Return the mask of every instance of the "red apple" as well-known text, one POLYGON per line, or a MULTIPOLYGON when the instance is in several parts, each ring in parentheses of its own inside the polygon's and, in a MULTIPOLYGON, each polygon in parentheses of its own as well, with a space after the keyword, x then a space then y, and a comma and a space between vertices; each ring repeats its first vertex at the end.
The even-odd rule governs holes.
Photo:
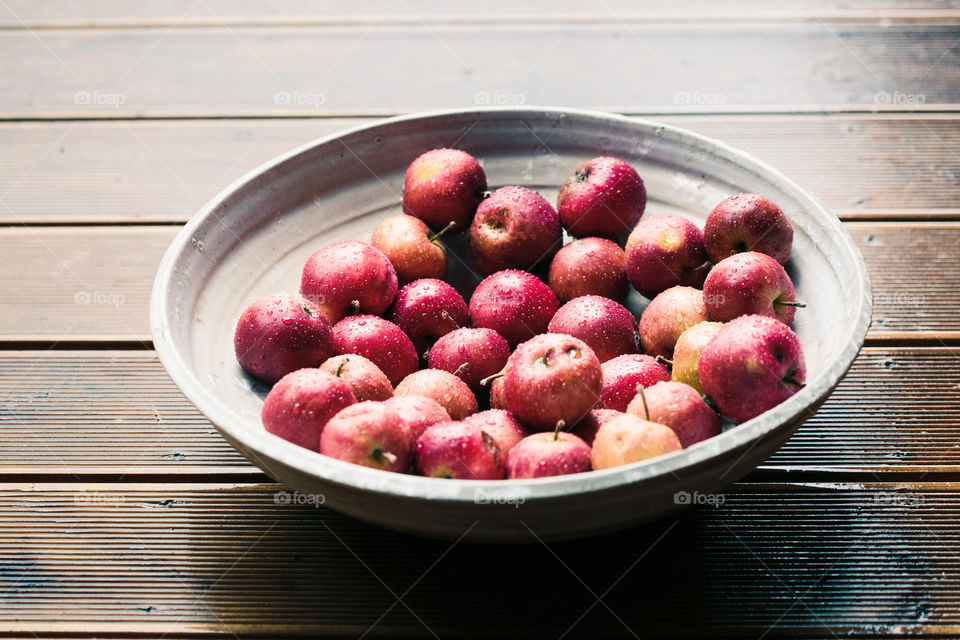
POLYGON ((602 389, 597 407, 622 412, 626 411, 627 407, 637 392, 638 385, 649 387, 658 382, 670 380, 670 375, 665 367, 649 355, 631 354, 616 357, 602 364, 602 389))
POLYGON ((461 420, 478 411, 478 403, 473 393, 464 382, 449 372, 436 369, 424 369, 410 374, 397 385, 395 391, 395 396, 417 395, 427 397, 432 399, 442 406, 453 420, 461 420))
POLYGON ((407 432, 412 446, 426 428, 434 424, 450 421, 450 416, 442 406, 430 398, 417 395, 407 395, 394 397, 384 401, 383 405, 396 412, 402 426, 407 432))
POLYGON ((370 314, 346 317, 333 327, 334 338, 337 352, 341 354, 356 354, 361 355, 373 362, 387 377, 394 386, 418 368, 418 355, 410 339, 396 324, 370 314))
POLYGON ((505 270, 490 275, 479 284, 470 299, 469 310, 474 326, 493 329, 508 341, 511 347, 546 331, 550 320, 559 307, 559 302, 551 289, 534 275, 519 270, 505 270))
POLYGON ((547 477, 587 472, 591 470, 591 448, 581 439, 571 433, 556 431, 552 433, 538 433, 528 436, 518 443, 507 455, 507 477, 511 479, 547 477))
POLYGON ((321 433, 328 421, 343 408, 356 403, 356 399, 349 387, 344 381, 324 371, 314 368, 306 368, 289 373, 276 383, 265 398, 261 413, 261 420, 266 431, 293 443, 314 451, 319 451, 319 441, 321 433))
POLYGON ((366 401, 344 408, 327 423, 320 436, 320 453, 344 461, 377 469, 403 473, 409 469, 413 443, 395 411, 380 402, 366 401))
POLYGON ((299 295, 277 294, 263 297, 255 301, 241 314, 236 327, 234 338, 235 353, 240 366, 250 374, 268 383, 274 383, 288 373, 304 367, 314 367, 334 353, 333 335, 328 320, 316 305, 299 295))
POLYGON ((646 191, 642 180, 636 171, 627 163, 619 159, 610 157, 598 157, 582 164, 560 189, 557 208, 562 223, 574 237, 596 236, 613 239, 628 233, 642 217, 646 203, 646 191))
POLYGON ((346 382, 359 401, 381 401, 393 397, 393 388, 388 378, 373 362, 362 356, 354 354, 345 354, 332 357, 320 365, 320 369, 335 375, 346 382))
POLYGON ((504 373, 504 395, 508 407, 525 425, 535 430, 553 430, 560 420, 571 427, 591 410, 599 398, 602 378, 601 364, 587 343, 568 335, 547 333, 535 337, 519 345, 508 360, 504 373))
POLYGON ((395 270, 389 259, 378 249, 366 243, 354 240, 345 240, 320 249, 309 257, 303 268, 300 292, 322 310, 332 325, 350 313, 382 314, 394 300, 397 292, 398 282, 395 270))
POLYGON ((466 418, 464 422, 478 426, 494 440, 500 450, 502 456, 507 456, 510 450, 528 434, 514 414, 505 410, 492 409, 480 412, 466 418))
POLYGON ((552 318, 547 329, 552 333, 564 333, 582 340, 592 348, 599 360, 603 362, 620 355, 636 353, 638 349, 636 331, 636 320, 629 310, 611 299, 593 295, 577 297, 563 305, 552 318))
POLYGON ((589 445, 592 445, 598 430, 605 422, 614 417, 622 414, 622 412, 606 409, 593 409, 580 421, 575 426, 570 432, 580 438, 589 445))
POLYGON ((645 351, 650 355, 668 358, 672 356, 676 342, 681 334, 690 326, 710 319, 707 314, 703 291, 691 287, 675 286, 660 293, 652 300, 643 312, 638 327, 641 341, 645 351))
POLYGON ((655 384, 636 395, 627 408, 627 412, 643 419, 664 424, 672 428, 680 441, 681 445, 685 448, 719 434, 721 430, 719 417, 704 401, 700 394, 690 386, 680 382, 668 381, 655 384))
POLYGON ((717 322, 700 322, 684 331, 678 339, 674 349, 671 371, 672 380, 685 383, 694 388, 699 393, 703 393, 699 378, 699 360, 701 352, 707 344, 718 332, 723 325, 717 322))
POLYGON ((671 428, 661 424, 644 420, 630 414, 621 414, 605 422, 598 431, 592 447, 592 466, 596 471, 646 460, 682 449, 681 443, 671 428))
POLYGON ((374 230, 370 243, 384 253, 393 265, 401 285, 422 278, 433 278, 442 279, 446 274, 448 259, 446 248, 424 222, 415 217, 401 214, 384 219, 374 230))
POLYGON ((717 263, 737 253, 751 251, 763 253, 772 257, 783 265, 789 260, 793 238, 793 228, 782 209, 767 198, 756 194, 742 193, 727 198, 717 205, 708 216, 704 230, 705 248, 712 262, 717 263))
POLYGON ((626 257, 624 251, 615 243, 607 239, 593 237, 576 240, 562 247, 553 258, 549 270, 549 285, 562 303, 581 296, 590 295, 602 296, 621 302, 626 299, 629 285, 626 274, 626 257))
POLYGON ((420 155, 408 167, 405 178, 402 202, 404 213, 421 219, 432 229, 437 232, 450 227, 452 231, 462 231, 469 227, 472 218, 487 189, 486 177, 483 169, 474 157, 463 151, 452 149, 436 149, 420 155))
POLYGON ((704 285, 704 295, 708 312, 711 319, 724 322, 739 316, 755 314, 771 316, 787 324, 792 323, 797 307, 803 305, 797 302, 792 281, 780 263, 766 254, 755 252, 746 252, 737 254, 723 260, 712 269, 704 285))
POLYGON ((493 437, 475 424, 464 422, 447 422, 433 425, 427 428, 418 439, 416 445, 416 472, 420 475, 441 478, 492 480, 499 480, 505 478, 505 456, 500 451, 493 437))
POLYGON ((501 377, 496 377, 490 384, 490 403, 491 409, 496 409, 507 410, 506 400, 504 395, 503 378, 501 377))
POLYGON ((530 269, 543 260, 550 258, 562 244, 562 232, 558 215, 551 205, 538 192, 519 186, 508 186, 496 190, 491 196, 480 203, 470 229, 471 251, 475 265, 482 275, 505 269, 530 269))
POLYGON ((803 353, 798 337, 787 325, 769 316, 749 315, 736 318, 725 324, 718 333, 706 346, 700 356, 700 380, 704 391, 722 414, 737 422, 743 422, 759 415, 788 399, 804 386, 806 372, 803 353))
POLYGON ((482 328, 460 328, 441 337, 430 349, 428 359, 428 366, 433 369, 440 369, 454 374, 466 383, 475 394, 480 393, 483 389, 482 380, 502 370, 510 354, 510 348, 505 339, 492 329, 482 328))
POLYGON ((406 285, 399 291, 390 319, 409 336, 419 354, 424 355, 428 346, 444 335, 470 323, 470 317, 467 305, 458 292, 450 285, 440 280, 432 279, 420 279, 406 285))
POLYGON ((701 287, 710 267, 704 247, 703 234, 699 227, 687 219, 674 215, 659 215, 642 220, 631 232, 626 245, 626 272, 631 284, 643 295, 651 299, 664 290, 677 285, 701 287))

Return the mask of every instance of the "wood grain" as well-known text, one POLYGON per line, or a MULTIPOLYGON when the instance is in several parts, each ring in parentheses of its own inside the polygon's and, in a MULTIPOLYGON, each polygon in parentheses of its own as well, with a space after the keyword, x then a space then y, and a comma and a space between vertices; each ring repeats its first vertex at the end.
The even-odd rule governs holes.
MULTIPOLYGON (((129 121, 0 123, 0 184, 5 185, 0 205, 0 223, 27 223, 182 222, 236 178, 281 153, 319 137, 375 119, 322 118, 303 120, 129 121)), ((845 219, 894 217, 955 217, 960 211, 960 162, 955 151, 960 145, 960 116, 921 113, 913 116, 836 114, 832 115, 658 116, 654 119, 711 136, 759 156, 812 192, 845 219)))
POLYGON ((364 115, 482 104, 559 104, 634 113, 742 111, 937 110, 960 100, 960 20, 846 22, 781 22, 716 26, 708 22, 622 23, 613 15, 606 23, 549 25, 456 25, 440 30, 422 24, 319 27, 249 27, 241 31, 221 27, 149 29, 53 29, 40 33, 21 29, 0 32, 0 116, 8 118, 275 115, 364 115), (404 63, 399 69, 384 65, 384 52, 404 63))
POLYGON ((497 547, 424 541, 375 529, 323 508, 289 505, 277 486, 51 485, 0 485, 1 633, 96 633, 264 635, 358 636, 372 629, 370 636, 527 637, 531 628, 548 637, 593 637, 621 635, 688 637, 706 634, 821 637, 892 634, 956 634, 960 629, 960 568, 956 561, 956 522, 960 515, 960 485, 935 483, 907 485, 878 483, 850 485, 744 485, 710 499, 715 503, 656 524, 599 539, 542 546, 532 532, 529 546, 497 547))
MULTIPOLYGON (((179 228, 172 226, 58 227, 0 227, 0 253, 18 268, 0 272, 0 342, 149 341, 147 314, 149 294, 159 260, 179 228)), ((960 223, 856 223, 846 224, 865 257, 872 280, 875 298, 871 335, 877 339, 898 339, 921 338, 937 345, 960 340, 960 318, 948 301, 955 299, 956 280, 960 267, 960 223)))
MULTIPOLYGON (((208 475, 211 479, 244 475, 266 479, 219 436, 206 419, 180 394, 152 352, 108 351, 0 351, 0 476, 8 478, 79 477, 129 478, 165 475, 171 480, 208 475)), ((762 477, 799 471, 824 475, 856 473, 867 479, 887 471, 902 474, 959 474, 960 466, 960 348, 865 348, 827 403, 761 468, 762 477)))

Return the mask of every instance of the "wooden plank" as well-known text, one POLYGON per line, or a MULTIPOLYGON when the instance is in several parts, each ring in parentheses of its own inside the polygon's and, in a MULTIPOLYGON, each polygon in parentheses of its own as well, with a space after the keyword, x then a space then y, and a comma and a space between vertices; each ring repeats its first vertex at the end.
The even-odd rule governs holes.
POLYGON ((888 20, 828 24, 822 21, 716 25, 709 22, 621 23, 613 16, 606 23, 582 25, 455 25, 439 30, 428 25, 255 27, 238 30, 215 27, 153 29, 3 30, 0 39, 0 115, 7 118, 277 115, 360 115, 480 104, 560 104, 632 113, 758 111, 776 108, 792 111, 857 110, 937 110, 960 100, 960 21, 951 18, 924 22, 888 20), (385 51, 391 60, 402 60, 409 73, 384 67, 385 51), (573 74, 571 68, 591 71, 573 74))
MULTIPOLYGON (((161 255, 179 228, 172 226, 94 227, 0 227, 0 254, 18 268, 0 272, 0 342, 59 341, 149 341, 147 313, 150 289, 161 255)), ((952 343, 960 339, 960 319, 949 302, 955 299, 960 262, 960 223, 857 223, 846 224, 862 251, 871 274, 875 295, 872 334, 876 339, 909 339, 915 337, 932 340, 934 344, 952 343)))
POLYGON ((823 19, 898 15, 928 17, 954 13, 960 7, 951 0, 883 0, 808 0, 801 4, 788 1, 741 0, 725 2, 721 11, 710 0, 684 0, 668 4, 622 0, 607 0, 598 6, 585 5, 577 0, 538 0, 519 3, 502 0, 484 2, 483 12, 473 5, 429 0, 408 0, 402 3, 378 0, 350 5, 334 3, 307 4, 296 0, 278 0, 268 3, 245 0, 206 0, 202 3, 180 0, 157 3, 131 3, 120 0, 101 0, 79 4, 68 0, 57 0, 38 3, 27 0, 7 0, 0 8, 0 28, 71 28, 85 27, 218 25, 241 26, 251 24, 360 24, 380 22, 421 22, 436 24, 520 21, 554 22, 563 21, 587 21, 616 15, 619 19, 700 18, 709 15, 719 19, 738 20, 776 17, 782 19, 823 19))
MULTIPOLYGON (((0 184, 4 184, 0 220, 13 223, 135 222, 182 222, 234 179, 279 154, 311 140, 372 120, 371 119, 266 120, 54 122, 0 123, 0 138, 7 142, 0 150, 0 184)), ((841 217, 928 216, 948 217, 960 215, 960 164, 955 151, 960 145, 960 119, 957 115, 919 114, 911 115, 840 115, 658 116, 654 119, 714 137, 757 155, 810 190, 841 217)))
POLYGON ((277 504, 277 486, 61 485, 6 484, 0 487, 1 633, 194 634, 336 637, 349 636, 528 637, 530 627, 548 637, 596 637, 632 633, 639 637, 739 636, 748 637, 925 634, 954 635, 960 631, 960 566, 956 558, 956 522, 960 517, 960 487, 956 484, 742 485, 711 498, 715 503, 648 526, 594 540, 541 545, 531 533, 530 545, 495 547, 420 540, 376 529, 325 509, 277 504))
MULTIPOLYGON (((152 351, 0 351, 0 476, 8 478, 76 477, 132 477, 165 475, 169 480, 203 476, 262 476, 225 442, 199 412, 179 393, 152 351)), ((806 473, 856 473, 869 479, 872 473, 896 472, 900 474, 960 473, 960 348, 876 348, 864 348, 850 372, 826 403, 761 469, 761 475, 802 470, 806 473)))

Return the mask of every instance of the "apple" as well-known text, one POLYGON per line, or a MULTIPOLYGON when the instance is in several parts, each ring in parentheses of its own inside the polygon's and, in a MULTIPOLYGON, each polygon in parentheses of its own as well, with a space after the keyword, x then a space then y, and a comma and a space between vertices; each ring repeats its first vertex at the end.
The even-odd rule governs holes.
POLYGON ((584 295, 598 295, 622 302, 627 298, 629 285, 626 273, 626 257, 624 251, 616 243, 603 238, 590 237, 575 240, 562 247, 553 258, 549 269, 548 284, 562 303, 584 295))
POLYGON ((620 304, 608 298, 589 295, 576 298, 564 304, 555 314, 548 325, 548 331, 552 333, 564 333, 582 340, 591 347, 601 363, 620 355, 636 353, 638 349, 636 331, 636 320, 630 311, 620 304))
POLYGON ((648 305, 642 313, 638 327, 641 342, 645 351, 651 355, 671 359, 677 339, 689 327, 700 322, 709 320, 703 292, 692 287, 678 285, 665 290, 656 296, 648 305))
POLYGON ((314 303, 323 311, 330 323, 334 324, 350 313, 382 314, 393 301, 397 293, 398 283, 396 272, 389 259, 378 249, 364 242, 353 240, 345 240, 325 247, 312 254, 305 263, 302 274, 300 292, 314 303))
POLYGON ((416 458, 415 469, 418 474, 429 477, 486 480, 499 480, 505 477, 505 457, 501 452, 493 437, 476 424, 461 421, 434 424, 426 429, 416 442, 416 458))
POLYGON ((474 394, 466 384, 451 373, 437 369, 424 369, 412 373, 405 377, 396 387, 394 396, 418 395, 433 399, 445 409, 452 420, 461 420, 478 411, 478 403, 474 394))
POLYGON ((596 471, 646 460, 683 449, 675 432, 668 426, 642 419, 634 415, 624 413, 610 419, 603 424, 598 431, 592 447, 592 466, 596 471))
POLYGON ((276 294, 260 298, 252 303, 241 315, 236 326, 234 337, 235 354, 241 367, 251 375, 268 383, 274 383, 287 374, 298 369, 316 366, 335 352, 331 326, 323 312, 314 304, 300 295, 276 294))
POLYGON ((597 408, 608 409, 621 412, 626 411, 627 407, 637 392, 638 385, 649 387, 658 382, 670 380, 670 375, 665 367, 653 357, 645 354, 631 354, 616 357, 602 364, 602 388, 597 408))
POLYGON ((651 299, 668 288, 679 285, 701 287, 710 267, 704 247, 703 234, 700 228, 691 221, 676 215, 659 215, 642 220, 631 232, 626 244, 626 273, 631 284, 644 296, 651 299))
POLYGON ((504 370, 504 395, 508 409, 515 414, 522 423, 535 430, 553 430, 559 421, 572 426, 591 410, 596 403, 601 391, 602 373, 601 365, 593 351, 586 343, 566 334, 547 333, 535 337, 519 345, 510 357, 504 370))
POLYGON ((796 393, 804 386, 806 373, 802 347, 796 334, 785 324, 770 316, 748 315, 738 317, 725 324, 703 350, 700 357, 700 380, 704 390, 721 414, 739 423, 753 418, 776 406, 796 393))
POLYGON ((420 279, 405 285, 398 293, 390 319, 409 336, 419 354, 425 355, 427 348, 439 338, 456 329, 469 324, 470 318, 468 307, 460 294, 449 284, 443 281, 434 279, 420 279))
POLYGON ((506 470, 508 479, 547 477, 587 472, 591 470, 591 447, 575 434, 556 430, 552 433, 537 433, 526 437, 510 450, 507 456, 506 470))
POLYGON ((446 410, 433 399, 417 395, 395 396, 382 403, 395 412, 399 418, 400 424, 407 432, 412 447, 425 429, 434 424, 451 421, 450 417, 446 410))
POLYGON ((742 193, 727 198, 718 204, 707 217, 704 229, 704 241, 707 254, 712 262, 717 263, 737 253, 753 251, 771 256, 781 264, 785 264, 790 258, 793 236, 792 225, 779 206, 763 196, 747 193, 742 193))
POLYGON ((543 260, 552 257, 562 243, 562 232, 558 215, 548 201, 535 191, 519 186, 506 186, 495 191, 478 206, 470 228, 471 251, 474 263, 481 274, 487 275, 503 269, 530 269, 543 260))
POLYGON ((622 160, 610 157, 597 157, 580 165, 560 189, 557 208, 562 223, 574 237, 596 236, 611 239, 619 237, 630 231, 642 216, 646 203, 646 192, 642 179, 630 165, 622 160))
POLYGON ((705 403, 699 392, 688 385, 680 382, 668 381, 658 383, 640 391, 630 403, 626 412, 643 419, 667 425, 673 429, 681 444, 685 448, 719 434, 721 429, 719 416, 705 403))
POLYGON ((592 445, 598 430, 606 421, 622 413, 618 411, 607 409, 594 409, 575 425, 571 432, 580 438, 589 445, 592 445))
POLYGON ((372 362, 363 356, 352 354, 345 354, 331 357, 320 365, 320 369, 332 374, 346 382, 359 401, 381 401, 393 397, 393 387, 386 375, 372 362))
POLYGON ((433 369, 439 369, 452 373, 465 382, 476 395, 484 390, 482 380, 502 370, 511 354, 507 341, 495 331, 487 328, 460 328, 440 337, 430 349, 428 359, 428 366, 433 369))
POLYGON ((357 354, 363 356, 375 364, 387 377, 394 386, 411 373, 417 370, 419 362, 417 352, 409 337, 394 323, 372 315, 359 315, 345 318, 336 324, 333 328, 335 346, 339 354, 357 354))
POLYGON ((507 410, 507 406, 503 388, 503 378, 501 377, 494 378, 490 384, 490 395, 489 399, 491 409, 498 409, 507 410))
POLYGON ((534 275, 520 270, 504 270, 488 276, 478 285, 470 299, 469 308, 470 316, 475 327, 492 329, 506 339, 511 348, 522 342, 546 331, 549 322, 559 307, 559 302, 551 289, 534 275))
POLYGON ((717 322, 701 322, 686 329, 679 337, 674 348, 671 370, 671 376, 672 380, 688 384, 699 393, 703 393, 699 378, 699 360, 702 350, 717 333, 723 325, 717 322))
POLYGON ((453 232, 467 229, 478 206, 486 194, 487 184, 484 170, 473 156, 461 150, 443 148, 432 150, 421 155, 410 164, 406 172, 402 197, 403 213, 422 219, 436 233, 449 227, 453 232))
POLYGON ((494 440, 500 450, 502 456, 506 456, 513 447, 529 434, 513 413, 505 410, 492 409, 471 415, 462 421, 478 426, 494 440))
POLYGON ((422 278, 443 278, 447 272, 448 258, 446 249, 439 239, 439 235, 432 232, 421 219, 411 216, 403 214, 385 218, 374 230, 371 240, 371 245, 383 252, 394 266, 400 285, 422 278))
POLYGON ((356 403, 356 399, 347 383, 333 375, 315 368, 304 368, 287 374, 275 384, 265 398, 261 413, 261 421, 267 432, 310 450, 319 451, 319 442, 321 433, 328 421, 342 409, 356 403))
POLYGON ((781 264, 768 255, 757 252, 745 252, 736 254, 719 262, 710 272, 704 285, 704 295, 709 316, 712 320, 724 322, 740 316, 754 314, 774 317, 788 325, 793 321, 797 308, 805 305, 797 302, 792 281, 781 264))
POLYGON ((320 436, 320 453, 337 459, 372 468, 403 473, 409 469, 413 443, 395 411, 380 402, 364 401, 342 409, 326 424, 320 436))

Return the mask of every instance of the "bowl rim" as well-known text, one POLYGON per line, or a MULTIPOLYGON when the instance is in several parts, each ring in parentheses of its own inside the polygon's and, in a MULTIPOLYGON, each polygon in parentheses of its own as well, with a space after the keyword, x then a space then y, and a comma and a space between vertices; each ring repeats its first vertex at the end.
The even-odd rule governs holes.
POLYGON ((679 477, 677 473, 709 462, 711 458, 752 445, 786 427, 808 406, 825 397, 846 373, 863 344, 871 319, 872 301, 870 281, 863 258, 848 232, 819 200, 770 165, 723 142, 675 126, 619 114, 569 108, 525 106, 452 109, 418 112, 364 123, 309 141, 260 165, 232 182, 193 215, 173 240, 161 260, 152 288, 149 317, 155 351, 171 378, 189 400, 206 416, 222 435, 252 452, 258 466, 269 472, 273 462, 290 467, 321 481, 405 498, 473 502, 479 497, 521 498, 527 500, 597 492, 669 474, 679 477), (589 473, 524 480, 450 480, 394 473, 348 463, 299 447, 261 429, 250 429, 243 420, 207 391, 176 348, 167 321, 170 316, 170 293, 175 263, 189 248, 198 229, 228 198, 239 195, 246 188, 259 189, 255 181, 277 167, 316 148, 354 134, 395 124, 429 120, 441 117, 489 117, 567 117, 654 128, 683 141, 705 147, 718 158, 770 181, 802 203, 806 211, 819 219, 854 258, 857 321, 844 348, 838 351, 820 375, 795 395, 770 410, 719 435, 688 448, 645 461, 589 473))

